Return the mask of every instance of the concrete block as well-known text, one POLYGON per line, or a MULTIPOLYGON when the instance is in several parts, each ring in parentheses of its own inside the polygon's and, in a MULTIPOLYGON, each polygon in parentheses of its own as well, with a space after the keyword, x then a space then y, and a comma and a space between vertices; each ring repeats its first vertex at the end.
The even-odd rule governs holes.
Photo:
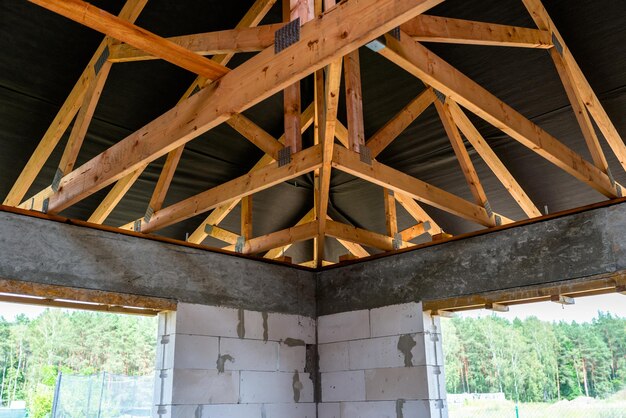
POLYGON ((264 405, 265 411, 265 415, 262 417, 269 418, 317 418, 316 403, 300 403, 298 404, 268 404, 264 405))
POLYGON ((240 403, 302 403, 313 402, 313 384, 308 373, 268 372, 246 371, 241 372, 240 395, 240 403))
POLYGON ((371 331, 372 337, 376 337, 397 335, 417 333, 432 330, 432 320, 430 315, 422 313, 422 303, 411 302, 405 304, 393 305, 380 308, 372 309, 370 313, 371 319, 371 331))
POLYGON ((185 334, 226 337, 238 338, 237 328, 239 321, 237 309, 195 304, 179 303, 177 308, 176 319, 176 332, 180 334, 185 334))
POLYGON ((366 400, 365 381, 364 371, 359 371, 346 371, 321 373, 322 402, 360 401, 366 400))
POLYGON ((402 406, 403 417, 448 418, 448 409, 445 401, 433 400, 420 400, 416 401, 405 401, 402 406))
POLYGON ((316 324, 314 319, 302 316, 268 313, 268 334, 269 340, 276 341, 283 341, 289 338, 302 341, 307 344, 316 344, 315 332, 316 324))
POLYGON ((422 366, 427 365, 433 366, 438 365, 440 366, 444 364, 444 356, 442 346, 441 334, 421 333, 413 334, 416 345, 412 350, 413 358, 413 364, 422 366))
POLYGON ((261 312, 244 310, 244 316, 245 334, 244 338, 249 339, 264 340, 264 326, 263 313, 261 312))
POLYGON ((290 346, 284 343, 280 343, 279 347, 278 366, 279 371, 293 372, 294 371, 304 372, 306 364, 306 347, 303 345, 290 346))
POLYGON ((154 374, 153 405, 168 404, 172 402, 173 370, 156 370, 154 374))
POLYGON ((175 333, 176 311, 169 311, 167 312, 160 312, 158 315, 158 336, 175 333))
POLYGON ((320 372, 344 371, 350 369, 349 360, 349 342, 337 342, 339 343, 321 344, 318 345, 319 365, 320 372))
POLYGON ((327 343, 360 339, 369 338, 370 336, 369 311, 365 310, 355 311, 322 316, 318 318, 318 343, 327 343))
POLYGON ((445 376, 443 367, 433 366, 417 366, 408 368, 383 369, 369 370, 365 370, 366 392, 366 396, 367 400, 389 400, 396 399, 419 400, 429 400, 445 398, 446 394, 445 381, 445 376))
MULTIPOLYGON (((393 336, 391 337, 375 338, 364 340, 349 341, 349 364, 351 370, 359 370, 383 368, 396 367, 405 367, 405 354, 399 350, 399 340, 408 338, 404 336, 393 336)), ((407 348, 406 352, 411 353, 411 348, 407 348)), ((410 353, 408 359, 408 361, 412 361, 410 353)))
MULTIPOLYGON (((223 357, 230 356, 224 363, 224 370, 276 371, 278 363, 278 343, 270 341, 240 339, 226 338, 221 338, 219 345, 219 355, 223 357)), ((214 363, 212 367, 216 366, 215 362, 218 357, 217 355, 213 358, 214 363)))
POLYGON ((420 366, 419 367, 378 369, 365 371, 365 379, 366 399, 374 401, 377 400, 395 400, 399 399, 414 400, 424 400, 437 397, 436 384, 427 374, 429 372, 426 367, 420 366))
MULTIPOLYGON (((347 402, 341 404, 341 418, 398 418, 396 411, 396 401, 392 402, 347 402)), ((405 414, 405 418, 423 418, 418 416, 414 417, 405 414)))
POLYGON ((172 403, 181 405, 200 404, 238 403, 239 398, 239 372, 230 372, 218 373, 218 370, 198 370, 186 369, 176 370, 175 368, 173 375, 172 403))
MULTIPOLYGON (((262 418, 262 405, 258 404, 222 404, 220 405, 167 405, 168 413, 168 418, 262 418)), ((153 417, 161 417, 153 414, 153 417)))
POLYGON ((318 403, 318 418, 341 418, 341 403, 318 403))
POLYGON ((198 335, 174 334, 168 336, 170 341, 166 344, 161 344, 164 350, 165 356, 164 362, 165 368, 186 369, 216 369, 216 361, 218 354, 218 346, 219 338, 198 335))

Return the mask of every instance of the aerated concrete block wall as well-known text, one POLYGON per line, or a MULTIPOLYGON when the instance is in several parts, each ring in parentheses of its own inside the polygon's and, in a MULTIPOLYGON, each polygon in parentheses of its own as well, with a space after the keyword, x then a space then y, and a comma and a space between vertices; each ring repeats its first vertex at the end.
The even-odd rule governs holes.
POLYGON ((318 317, 319 370, 321 375, 321 402, 318 406, 318 418, 447 418, 447 413, 443 359, 439 318, 422 313, 422 303, 408 303, 367 310, 352 311, 318 317))
POLYGON ((159 319, 159 330, 155 387, 155 404, 152 416, 162 418, 315 418, 314 387, 315 365, 310 362, 316 338, 315 320, 308 317, 193 304, 179 303, 177 311, 161 315, 159 319))

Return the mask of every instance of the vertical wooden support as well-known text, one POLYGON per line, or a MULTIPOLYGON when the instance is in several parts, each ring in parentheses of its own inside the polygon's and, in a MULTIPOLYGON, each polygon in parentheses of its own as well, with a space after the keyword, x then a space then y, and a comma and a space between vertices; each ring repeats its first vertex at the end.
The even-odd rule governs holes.
POLYGON ((358 49, 344 56, 346 98, 349 148, 353 151, 360 153, 365 143, 364 132, 363 112, 360 67, 359 54, 358 49))
POLYGON ((396 234, 398 233, 397 216, 395 199, 393 191, 388 189, 383 189, 384 194, 385 214, 387 233, 388 236, 395 238, 396 234))
POLYGON ((253 221, 252 217, 253 209, 253 195, 245 196, 241 201, 241 235, 246 241, 250 240, 253 236, 252 232, 253 228, 253 221))

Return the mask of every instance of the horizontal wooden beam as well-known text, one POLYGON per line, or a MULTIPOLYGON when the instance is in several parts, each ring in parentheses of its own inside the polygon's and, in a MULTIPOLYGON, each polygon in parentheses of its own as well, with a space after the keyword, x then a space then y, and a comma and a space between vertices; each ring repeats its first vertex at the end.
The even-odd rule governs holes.
POLYGON ((222 77, 219 83, 215 83, 187 99, 163 115, 62 178, 58 193, 49 200, 51 213, 57 213, 133 171, 193 139, 225 121, 233 114, 242 112, 306 76, 408 20, 442 2, 444 0, 363 0, 358 2, 342 2, 318 18, 307 23, 301 28, 299 41, 276 54, 273 47, 264 50, 222 77))
POLYGON ((422 45, 415 41, 402 31, 400 40, 386 34, 383 42, 378 41, 380 54, 482 118, 525 146, 580 180, 586 183, 609 198, 618 197, 617 189, 606 174, 535 124, 526 118, 422 45))
POLYGON ((335 221, 327 220, 326 225, 326 235, 331 237, 365 245, 371 247, 380 249, 386 251, 391 251, 395 249, 410 247, 414 245, 403 241, 396 243, 397 247, 394 244, 394 238, 381 234, 373 232, 335 221))
MULTIPOLYGON (((251 239, 246 241, 241 249, 241 253, 248 254, 255 254, 270 250, 279 247, 314 238, 317 234, 317 222, 306 223, 251 239)), ((232 245, 223 249, 230 251, 235 251, 236 247, 232 245)))
POLYGON ((511 289, 443 299, 424 301, 423 310, 435 310, 458 311, 474 309, 479 309, 489 303, 497 303, 509 305, 547 301, 551 300, 552 295, 557 294, 572 297, 578 297, 617 292, 618 287, 626 285, 626 276, 623 271, 599 277, 595 277, 556 283, 552 284, 511 289))
POLYGON ((319 145, 304 150, 299 153, 292 155, 292 162, 281 167, 276 162, 256 171, 247 174, 155 212, 149 223, 143 223, 141 231, 145 233, 155 231, 205 212, 222 204, 269 188, 285 181, 299 176, 320 167, 322 163, 321 148, 319 145))
POLYGON ((401 25, 402 30, 417 41, 477 45, 548 49, 553 47, 550 32, 541 30, 457 19, 427 15, 421 15, 401 25))
MULTIPOLYGON (((165 38, 169 41, 199 55, 211 55, 250 52, 257 52, 273 45, 275 31, 283 27, 283 23, 219 31, 189 35, 165 38)), ((159 57, 128 44, 122 43, 112 46, 108 60, 116 63, 141 61, 159 59, 159 57)))
MULTIPOLYGON (((264 256, 264 258, 275 259, 281 256, 286 251, 290 248, 291 244, 292 243, 288 243, 287 245, 275 247, 269 250, 264 256)), ((315 210, 311 208, 298 222, 295 226, 299 226, 304 224, 309 223, 315 220, 315 210)))
MULTIPOLYGON (((69 303, 86 305, 78 308, 85 309, 87 305, 95 304, 104 305, 104 307, 133 308, 141 308, 151 311, 167 311, 176 310, 176 302, 169 299, 118 293, 99 290, 43 284, 33 282, 5 279, 0 278, 0 293, 11 294, 15 297, 23 296, 27 296, 31 298, 40 298, 37 304, 41 304, 42 300, 50 301, 61 300, 69 303)), ((28 302, 16 301, 18 303, 26 303, 28 302)))
POLYGON ((493 219, 489 217, 485 209, 450 193, 373 160, 371 165, 361 161, 359 154, 340 147, 335 147, 333 158, 333 167, 378 185, 409 196, 414 199, 485 226, 496 226, 493 219))
POLYGON ((81 0, 28 0, 31 2, 77 22, 111 37, 127 43, 161 58, 171 63, 213 81, 221 77, 229 71, 227 68, 201 56, 133 24, 81 0))

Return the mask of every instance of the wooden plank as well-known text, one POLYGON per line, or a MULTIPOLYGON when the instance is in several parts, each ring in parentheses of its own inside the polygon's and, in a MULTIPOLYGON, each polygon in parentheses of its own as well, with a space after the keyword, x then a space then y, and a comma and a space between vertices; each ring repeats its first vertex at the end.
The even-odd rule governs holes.
MULTIPOLYGON (((286 251, 291 247, 291 243, 282 246, 278 246, 268 251, 264 256, 264 258, 275 259, 281 256, 286 251)), ((311 209, 297 222, 295 226, 298 226, 312 222, 315 220, 315 210, 311 209)))
POLYGON ((581 96, 574 84, 573 80, 573 76, 565 62, 556 49, 552 49, 550 53, 569 100, 592 158, 592 160, 597 167, 604 172, 608 173, 609 167, 596 132, 581 96))
MULTIPOLYGON (((241 252, 244 254, 257 254, 281 246, 311 239, 317 234, 317 222, 310 222, 275 232, 251 239, 245 242, 241 252)), ((224 250, 231 251, 235 251, 235 245, 224 247, 224 250)))
POLYGON ((114 209, 122 198, 133 185, 138 178, 142 174, 143 170, 136 170, 132 175, 119 180, 92 214, 89 218, 88 222, 99 224, 103 223, 114 209))
POLYGON ((539 29, 548 31, 554 35, 562 47, 563 51, 563 58, 575 84, 587 109, 610 146, 623 168, 626 170, 626 145, 602 105, 577 63, 574 57, 542 4, 540 0, 522 0, 539 29))
POLYGON ((542 215, 541 213, 516 180, 485 140, 459 106, 454 102, 450 100, 446 104, 456 124, 473 147, 526 214, 530 217, 537 217, 542 215))
POLYGON ((272 47, 264 50, 221 78, 220 82, 202 90, 64 177, 59 190, 50 200, 50 213, 57 213, 133 171, 204 133, 226 120, 234 113, 239 113, 282 90, 287 86, 419 14, 442 2, 444 0, 364 0, 357 3, 349 2, 341 3, 318 19, 309 22, 302 27, 299 41, 276 55, 272 47))
POLYGON ((388 189, 383 189, 383 193, 385 213, 385 219, 386 223, 387 235, 393 238, 398 233, 398 229, 396 207, 396 202, 393 191, 388 189))
POLYGON ((371 165, 362 162, 357 153, 335 146, 333 158, 333 167, 378 185, 407 195, 414 199, 485 226, 495 226, 494 219, 489 217, 485 209, 450 193, 403 173, 382 164, 374 160, 371 165))
POLYGON ((211 80, 218 79, 229 71, 226 67, 220 65, 133 24, 81 0, 28 0, 31 2, 111 37, 127 43, 161 58, 173 64, 211 80))
MULTIPOLYGON (((93 81, 94 66, 111 40, 107 37, 101 43, 52 122, 4 201, 3 205, 18 206, 25 195, 77 113, 82 104, 86 91, 93 81)), ((124 19, 133 22, 137 19, 148 0, 127 0, 119 15, 120 19, 124 19)))
POLYGON ((479 309, 488 303, 506 303, 507 305, 545 301, 550 300, 552 294, 566 295, 572 297, 610 293, 615 292, 620 285, 626 284, 626 279, 623 272, 619 272, 600 276, 555 283, 548 285, 541 285, 476 294, 436 300, 424 301, 423 310, 443 310, 450 311, 474 309, 479 309))
POLYGON ((232 245, 236 244, 240 236, 240 235, 214 225, 206 225, 207 232, 207 236, 214 238, 232 245))
POLYGON ((356 258, 360 258, 369 256, 371 254, 360 245, 360 244, 352 242, 338 238, 336 238, 339 243, 350 252, 350 254, 356 258))
POLYGON ((246 241, 250 240, 253 236, 253 220, 252 216, 253 212, 253 195, 242 197, 241 202, 241 235, 246 241))
POLYGON ((59 164, 59 171, 64 174, 72 171, 95 111, 111 68, 112 64, 104 62, 97 75, 93 75, 95 79, 90 85, 85 93, 84 99, 75 121, 59 164))
POLYGON ((348 137, 349 149, 360 153, 360 149, 365 145, 365 140, 363 114, 363 110, 359 53, 357 49, 344 56, 346 98, 348 137))
POLYGON ((44 201, 54 194, 54 191, 51 186, 47 187, 35 195, 21 203, 21 204, 16 207, 29 210, 43 211, 44 201))
MULTIPOLYGON (((205 225, 217 225, 234 209, 240 200, 236 199, 219 206, 211 212, 202 224, 192 233, 188 239, 188 242, 199 244, 208 236, 204 233, 205 225)), ((301 114, 301 126, 303 133, 312 124, 313 116, 313 106, 312 104, 301 114)), ((266 166, 275 160, 266 154, 257 162, 249 172, 250 173, 254 172, 266 166)), ((284 143, 284 133, 278 141, 280 144, 284 143)))
POLYGON ((428 232, 432 235, 437 234, 443 232, 443 230, 424 210, 412 197, 408 196, 404 193, 396 192, 395 194, 395 198, 416 221, 426 223, 428 221, 430 228, 428 232))
POLYGON ((292 163, 279 167, 277 161, 257 171, 242 176, 155 212, 150 222, 142 225, 142 233, 152 232, 210 210, 224 203, 261 191, 288 180, 309 172, 321 166, 322 158, 320 146, 318 145, 304 150, 292 156, 292 163))
POLYGON ((171 311, 176 310, 176 302, 169 299, 111 292, 81 288, 60 286, 36 283, 24 281, 4 279, 0 277, 0 292, 16 295, 26 295, 32 297, 44 298, 48 300, 63 299, 61 300, 91 303, 112 306, 138 308, 143 308, 158 311, 171 311))
MULTIPOLYGON (((281 143, 263 129, 246 117, 240 114, 234 114, 226 123, 267 154, 271 156, 274 160, 278 160, 278 153, 284 147, 281 143)), ((300 124, 298 124, 298 128, 300 128, 300 124)))
POLYGON ((420 94, 408 104, 381 128, 367 141, 366 145, 370 150, 372 157, 375 158, 399 135, 418 117, 431 105, 436 98, 432 89, 428 88, 420 94))
MULTIPOLYGON (((394 241, 391 237, 373 232, 335 221, 327 221, 326 235, 336 238, 380 249, 386 251, 394 251, 394 241)), ((399 242, 399 248, 407 248, 414 245, 406 242, 399 242)))
MULTIPOLYGON (((252 52, 257 52, 274 45, 274 33, 285 25, 282 23, 252 27, 238 28, 234 29, 166 38, 167 40, 199 55, 211 55, 252 52)), ((116 63, 141 61, 158 59, 160 58, 126 43, 121 43, 112 46, 108 61, 116 63)))
POLYGON ((332 161, 339 97, 339 93, 341 82, 342 60, 336 60, 327 67, 326 77, 324 90, 325 100, 325 106, 323 119, 324 123, 320 133, 320 140, 322 148, 322 166, 319 172, 319 195, 316 210, 316 218, 318 222, 318 235, 315 244, 316 244, 315 255, 317 255, 318 265, 319 268, 324 257, 325 231, 330 195, 330 185, 332 166, 332 161))
POLYGON ((435 106, 439 115, 458 161, 476 203, 483 207, 487 207, 488 201, 486 194, 461 136, 448 108, 446 108, 444 104, 437 100, 435 106))
POLYGON ((400 233, 402 240, 408 242, 427 232, 425 223, 422 222, 417 224, 403 230, 400 233))
POLYGON ((545 131, 510 107, 436 55, 404 33, 402 33, 400 42, 389 35, 385 35, 386 47, 382 48, 379 53, 431 86, 440 91, 461 105, 484 119, 525 146, 580 180, 586 183, 609 198, 617 197, 618 193, 607 175, 545 131))
POLYGON ((472 21, 427 15, 421 15, 401 25, 401 29, 417 41, 477 45, 548 49, 553 47, 549 31, 472 21))
MULTIPOLYGON (((168 153, 166 160, 150 200, 147 212, 154 212, 161 209, 177 167, 184 150, 184 144, 168 153)), ((252 6, 237 25, 236 29, 240 29, 257 25, 261 20, 269 11, 276 0, 256 0, 252 6)), ((211 81, 198 76, 186 91, 179 102, 187 98, 195 93, 197 89, 201 89, 211 81)), ((226 65, 234 54, 231 53, 214 56, 211 60, 221 65, 226 65)), ((127 175, 128 179, 132 179, 135 174, 131 173, 127 175)), ((128 224, 132 230, 134 222, 128 224)), ((122 195, 117 198, 121 199, 122 195)))
POLYGON ((337 120, 336 122, 335 131, 335 135, 336 137, 343 146, 347 148, 349 147, 348 136, 348 131, 346 127, 341 122, 337 120))

